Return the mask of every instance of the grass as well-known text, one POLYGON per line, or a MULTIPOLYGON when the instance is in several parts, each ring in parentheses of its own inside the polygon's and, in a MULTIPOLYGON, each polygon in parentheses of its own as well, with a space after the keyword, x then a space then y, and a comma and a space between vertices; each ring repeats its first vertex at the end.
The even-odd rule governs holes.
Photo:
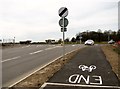
POLYGON ((120 55, 120 47, 118 47, 120 46, 116 47, 112 50, 114 51, 120 55))
POLYGON ((104 45, 106 46, 101 46, 102 49, 107 59, 110 63, 112 67, 112 70, 115 72, 119 79, 120 79, 120 58, 119 60, 120 56, 119 58, 120 54, 120 47, 111 45, 104 45))

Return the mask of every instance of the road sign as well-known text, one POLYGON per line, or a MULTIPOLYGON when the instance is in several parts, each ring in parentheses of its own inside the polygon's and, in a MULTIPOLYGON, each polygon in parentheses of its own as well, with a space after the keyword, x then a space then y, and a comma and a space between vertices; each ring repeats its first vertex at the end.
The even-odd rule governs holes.
POLYGON ((67 30, 67 28, 64 28, 64 31, 63 28, 61 28, 61 32, 66 32, 67 30))
POLYGON ((68 24, 68 20, 65 18, 68 14, 68 9, 65 7, 61 7, 58 12, 59 16, 63 18, 61 20, 60 18, 59 24, 62 28, 61 27, 61 32, 63 32, 63 59, 65 59, 65 48, 64 44, 65 34, 64 32, 68 31, 67 30, 67 28, 65 28, 68 24))
POLYGON ((62 7, 60 8, 58 13, 60 17, 66 17, 68 14, 68 9, 66 7, 62 7))
MULTIPOLYGON (((68 19, 66 18, 64 18, 64 26, 65 28, 68 24, 68 19)), ((63 19, 60 19, 59 22, 59 24, 62 28, 63 26, 63 19)))
POLYGON ((80 37, 81 40, 83 37, 80 37))

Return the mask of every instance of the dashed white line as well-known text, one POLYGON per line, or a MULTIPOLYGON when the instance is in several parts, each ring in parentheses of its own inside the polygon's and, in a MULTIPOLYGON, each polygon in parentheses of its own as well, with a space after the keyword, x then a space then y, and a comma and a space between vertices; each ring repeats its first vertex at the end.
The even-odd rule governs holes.
MULTIPOLYGON (((59 57, 51 61, 38 69, 34 71, 28 75, 24 77, 18 81, 10 85, 9 87, 11 87, 25 79, 33 74, 38 71, 44 68, 52 63, 57 60, 63 57, 61 56, 59 56, 59 57)), ((73 50, 69 52, 64 55, 67 55, 77 50, 73 50)))
POLYGON ((21 57, 22 56, 19 56, 15 57, 8 59, 1 61, 2 62, 7 62, 8 61, 17 59, 21 57))
POLYGON ((29 45, 27 46, 22 47, 22 48, 26 48, 31 46, 29 45))
POLYGON ((43 51, 44 50, 40 50, 35 52, 29 53, 31 55, 39 53, 43 51))
POLYGON ((38 45, 35 47, 41 47, 43 45, 38 45))
POLYGON ((71 45, 74 46, 76 45, 71 45))
POLYGON ((55 47, 47 48, 44 50, 51 50, 52 49, 61 47, 62 46, 57 46, 55 47))

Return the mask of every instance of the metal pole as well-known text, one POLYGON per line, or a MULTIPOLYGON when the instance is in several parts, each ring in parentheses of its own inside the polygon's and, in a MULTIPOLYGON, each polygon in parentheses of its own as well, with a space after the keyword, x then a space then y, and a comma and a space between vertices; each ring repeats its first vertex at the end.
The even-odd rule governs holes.
POLYGON ((79 35, 80 43, 81 45, 81 35, 79 35))
POLYGON ((110 34, 108 32, 108 41, 110 41, 110 34))
POLYGON ((15 36, 13 40, 13 45, 15 45, 15 36))
POLYGON ((65 44, 64 39, 65 39, 64 26, 64 17, 62 18, 63 20, 63 59, 65 59, 65 44))

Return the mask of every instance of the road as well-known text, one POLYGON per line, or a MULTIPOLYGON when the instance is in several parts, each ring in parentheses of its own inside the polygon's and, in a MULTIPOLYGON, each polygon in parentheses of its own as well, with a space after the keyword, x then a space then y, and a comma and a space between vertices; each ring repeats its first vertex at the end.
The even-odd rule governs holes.
POLYGON ((120 87, 118 87, 120 84, 120 82, 118 78, 112 70, 112 68, 110 64, 107 60, 99 45, 95 45, 97 46, 89 46, 79 51, 77 55, 71 60, 58 72, 48 81, 40 88, 45 89, 120 89, 120 87))
MULTIPOLYGON (((12 85, 13 84, 26 77, 35 71, 52 61, 61 56, 62 56, 63 52, 62 50, 62 46, 58 45, 28 45, 26 46, 25 46, 14 48, 3 49, 2 52, 2 82, 3 87, 7 87, 12 85)), ((67 53, 73 50, 75 50, 81 47, 84 47, 84 45, 66 45, 65 48, 65 53, 67 53)))

